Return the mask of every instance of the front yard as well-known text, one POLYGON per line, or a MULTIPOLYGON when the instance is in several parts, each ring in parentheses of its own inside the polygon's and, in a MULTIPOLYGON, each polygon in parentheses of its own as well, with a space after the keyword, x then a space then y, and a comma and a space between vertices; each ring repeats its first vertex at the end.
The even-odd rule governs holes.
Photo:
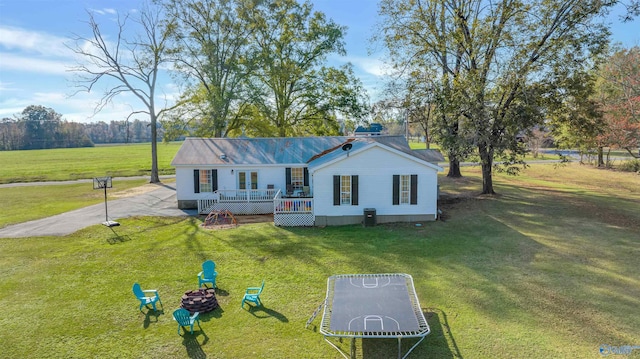
MULTIPOLYGON (((368 273, 407 273, 413 276, 416 291, 432 332, 408 358, 573 358, 600 357, 600 346, 640 345, 640 280, 640 177, 634 174, 606 171, 575 165, 556 169, 553 165, 535 165, 518 178, 495 175, 497 197, 477 196, 481 184, 478 169, 464 168, 465 178, 454 181, 442 177, 442 190, 449 200, 442 206, 445 220, 421 225, 402 224, 371 227, 279 228, 270 223, 248 223, 232 229, 210 230, 199 227, 203 218, 132 218, 119 220, 122 226, 109 229, 99 224, 65 237, 0 239, 0 337, 3 358, 45 358, 340 358, 339 353, 324 342, 319 332, 320 316, 305 330, 306 322, 325 296, 327 277, 333 274, 368 273), (208 258, 217 262, 219 310, 202 315, 202 330, 179 337, 171 314, 184 292, 196 288, 201 263, 208 258), (137 281, 146 289, 158 289, 165 309, 141 312, 130 288, 137 281), (265 278, 264 307, 249 311, 239 307, 245 287, 259 285, 265 278)), ((396 340, 368 340, 356 342, 358 358, 385 358, 397 356, 396 340)), ((640 358, 640 348, 625 358, 640 358)), ((414 342, 403 340, 405 352, 414 342)), ((339 344, 348 350, 349 340, 339 344)))

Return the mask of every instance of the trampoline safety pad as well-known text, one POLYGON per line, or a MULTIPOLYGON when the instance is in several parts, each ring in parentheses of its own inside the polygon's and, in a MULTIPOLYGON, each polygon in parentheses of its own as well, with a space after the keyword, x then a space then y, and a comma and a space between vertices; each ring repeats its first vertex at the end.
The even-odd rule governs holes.
POLYGON ((395 274, 359 274, 335 275, 328 278, 327 285, 327 293, 320 331, 328 342, 337 349, 346 357, 343 352, 332 343, 328 341, 326 337, 353 338, 397 338, 399 342, 403 338, 422 338, 406 353, 405 357, 429 334, 430 330, 422 311, 414 287, 412 277, 407 274, 397 273, 395 274))

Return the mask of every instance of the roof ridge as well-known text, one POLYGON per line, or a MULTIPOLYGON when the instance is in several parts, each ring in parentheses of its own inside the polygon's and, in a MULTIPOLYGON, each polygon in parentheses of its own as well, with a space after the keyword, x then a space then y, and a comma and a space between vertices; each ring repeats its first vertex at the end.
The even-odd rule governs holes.
POLYGON ((325 155, 332 152, 338 148, 343 146, 348 143, 352 142, 356 140, 356 138, 346 138, 348 139, 344 142, 338 145, 321 152, 311 157, 307 162, 308 163, 312 162, 312 161, 325 155))

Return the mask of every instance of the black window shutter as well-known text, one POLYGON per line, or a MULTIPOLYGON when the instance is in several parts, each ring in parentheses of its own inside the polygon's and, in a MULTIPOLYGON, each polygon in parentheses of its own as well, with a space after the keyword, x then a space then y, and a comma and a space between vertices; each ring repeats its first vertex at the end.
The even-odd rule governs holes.
POLYGON ((333 178, 333 204, 336 205, 340 205, 340 176, 334 175, 333 178))
POLYGON ((305 167, 304 170, 304 181, 303 185, 305 186, 309 186, 309 175, 308 168, 305 167))
POLYGON ((411 175, 411 181, 410 185, 411 189, 410 196, 410 204, 415 206, 418 202, 417 192, 418 188, 418 175, 411 175))
POLYGON ((211 169, 212 187, 212 191, 216 191, 218 188, 218 182, 217 169, 213 169, 212 171, 211 169))
POLYGON ((352 194, 351 192, 352 205, 358 205, 358 176, 353 174, 352 178, 351 189, 352 194))
POLYGON ((285 183, 286 185, 290 185, 291 183, 291 168, 285 168, 285 183))
POLYGON ((194 169, 194 193, 200 193, 199 184, 199 171, 198 169, 194 169))
POLYGON ((392 204, 395 205, 399 205, 400 199, 400 176, 398 175, 393 175, 393 179, 392 200, 392 204))

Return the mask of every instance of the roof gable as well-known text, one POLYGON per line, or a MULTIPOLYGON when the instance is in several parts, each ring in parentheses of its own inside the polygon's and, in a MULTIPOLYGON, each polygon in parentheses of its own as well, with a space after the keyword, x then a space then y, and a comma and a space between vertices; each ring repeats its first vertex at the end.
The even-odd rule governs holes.
POLYGON ((377 141, 369 141, 358 138, 350 142, 352 146, 347 150, 339 146, 335 148, 330 152, 320 157, 314 158, 309 164, 309 171, 313 172, 325 167, 345 160, 352 154, 361 153, 375 147, 381 148, 391 152, 398 156, 400 156, 416 162, 421 165, 428 167, 439 172, 444 170, 442 168, 428 161, 421 156, 415 155, 412 150, 404 151, 390 146, 384 143, 377 141))

